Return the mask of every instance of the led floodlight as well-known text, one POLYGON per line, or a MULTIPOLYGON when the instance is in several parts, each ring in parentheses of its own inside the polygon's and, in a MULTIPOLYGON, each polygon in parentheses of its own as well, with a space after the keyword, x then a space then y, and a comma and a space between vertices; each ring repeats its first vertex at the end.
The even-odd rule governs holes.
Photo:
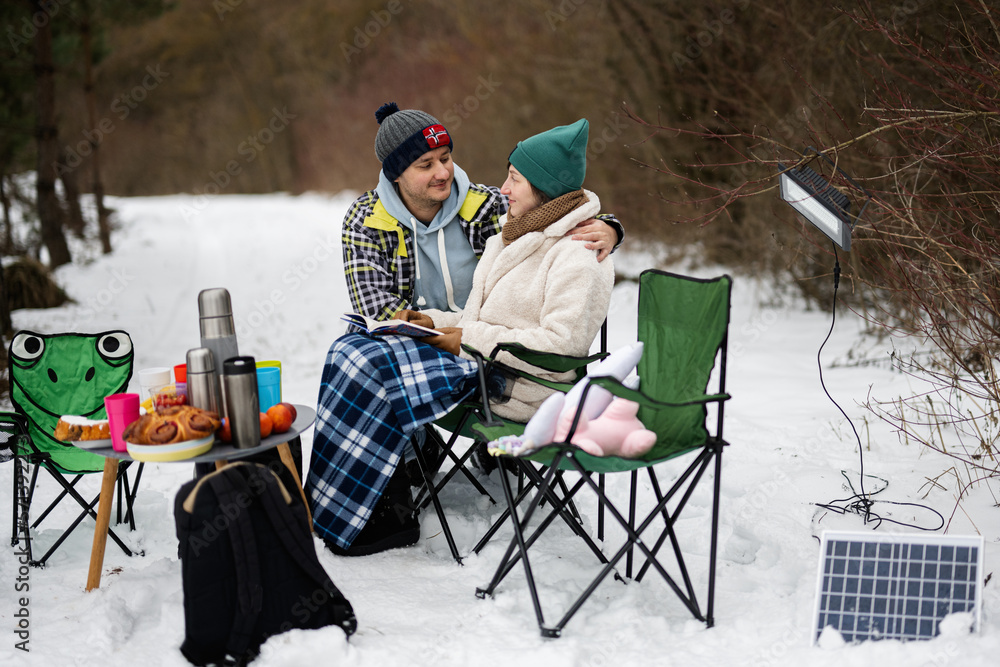
POLYGON ((849 251, 851 231, 853 225, 849 214, 850 202, 847 196, 837 190, 819 174, 807 166, 789 169, 779 164, 782 171, 779 177, 781 197, 843 250, 849 251))

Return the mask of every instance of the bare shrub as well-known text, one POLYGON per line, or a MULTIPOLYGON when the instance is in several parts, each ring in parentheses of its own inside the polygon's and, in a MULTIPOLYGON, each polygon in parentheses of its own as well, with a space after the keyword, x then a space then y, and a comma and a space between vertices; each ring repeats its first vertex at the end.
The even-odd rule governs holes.
MULTIPOLYGON (((649 122, 627 108, 633 120, 652 133, 682 134, 702 140, 706 147, 692 163, 649 165, 677 185, 679 211, 695 211, 686 220, 706 224, 724 216, 735 219, 750 207, 779 207, 781 218, 792 219, 792 211, 777 198, 779 164, 790 167, 809 164, 826 175, 837 188, 857 198, 862 190, 825 164, 824 156, 854 177, 872 197, 866 216, 855 225, 851 252, 844 274, 852 287, 843 298, 881 331, 927 344, 930 354, 896 359, 898 368, 925 381, 928 391, 891 401, 869 400, 868 408, 908 438, 956 459, 957 503, 969 489, 985 483, 996 500, 1000 475, 995 453, 1000 437, 997 426, 1000 391, 996 373, 1000 332, 1000 229, 996 220, 1000 209, 1000 99, 1000 30, 986 3, 971 0, 953 6, 929 8, 916 3, 910 14, 879 15, 870 3, 843 15, 855 29, 849 40, 860 69, 851 69, 845 59, 834 65, 864 84, 863 96, 853 100, 823 95, 829 84, 815 68, 794 82, 814 94, 813 113, 798 137, 817 149, 796 147, 773 123, 756 121, 744 111, 736 120, 719 115, 714 122, 682 123, 649 122)), ((816 275, 835 261, 821 236, 810 231, 795 252, 816 275)), ((787 229, 801 231, 803 223, 798 220, 787 229)), ((765 118, 767 110, 758 105, 753 110, 765 118)))
POLYGON ((9 311, 24 308, 48 308, 61 306, 70 300, 65 292, 54 282, 49 271, 42 263, 30 258, 23 258, 4 267, 4 279, 7 295, 9 311))

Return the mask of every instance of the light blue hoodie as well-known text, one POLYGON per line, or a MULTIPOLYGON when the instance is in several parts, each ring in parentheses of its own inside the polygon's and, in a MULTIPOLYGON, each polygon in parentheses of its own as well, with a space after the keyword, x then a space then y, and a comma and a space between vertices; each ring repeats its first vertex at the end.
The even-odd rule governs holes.
POLYGON ((426 224, 416 219, 408 210, 398 194, 395 184, 387 179, 383 171, 379 171, 379 181, 376 191, 387 213, 413 232, 415 251, 416 278, 414 290, 415 300, 414 306, 419 309, 432 308, 447 311, 461 311, 464 307, 472 286, 473 276, 478 260, 458 220, 458 214, 468 194, 469 182, 467 174, 458 165, 454 165, 454 177, 451 193, 431 222, 426 224))

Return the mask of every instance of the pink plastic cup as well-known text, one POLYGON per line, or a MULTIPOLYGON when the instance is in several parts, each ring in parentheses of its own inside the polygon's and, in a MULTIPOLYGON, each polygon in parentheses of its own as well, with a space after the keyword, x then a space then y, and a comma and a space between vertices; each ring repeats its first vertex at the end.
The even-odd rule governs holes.
POLYGON ((139 394, 133 393, 111 394, 104 399, 105 407, 108 417, 113 449, 120 452, 127 452, 127 446, 121 435, 127 426, 140 417, 140 399, 139 394))

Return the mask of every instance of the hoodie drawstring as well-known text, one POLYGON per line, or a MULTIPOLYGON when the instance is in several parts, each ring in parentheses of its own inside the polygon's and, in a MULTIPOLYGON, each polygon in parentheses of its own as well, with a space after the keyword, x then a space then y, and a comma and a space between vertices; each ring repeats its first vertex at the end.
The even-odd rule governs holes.
POLYGON ((451 279, 447 258, 445 242, 445 233, 444 228, 438 229, 438 247, 439 259, 442 271, 442 277, 445 285, 448 305, 451 310, 455 312, 460 312, 461 308, 457 306, 454 300, 454 291, 451 279))
MULTIPOLYGON (((415 291, 420 282, 420 259, 419 261, 420 251, 415 238, 414 241, 414 257, 416 278, 414 287, 415 291)), ((417 299, 417 305, 421 307, 426 305, 426 298, 421 294, 417 299)), ((414 231, 416 231, 418 223, 415 219, 411 217, 410 221, 413 226, 414 231)))

